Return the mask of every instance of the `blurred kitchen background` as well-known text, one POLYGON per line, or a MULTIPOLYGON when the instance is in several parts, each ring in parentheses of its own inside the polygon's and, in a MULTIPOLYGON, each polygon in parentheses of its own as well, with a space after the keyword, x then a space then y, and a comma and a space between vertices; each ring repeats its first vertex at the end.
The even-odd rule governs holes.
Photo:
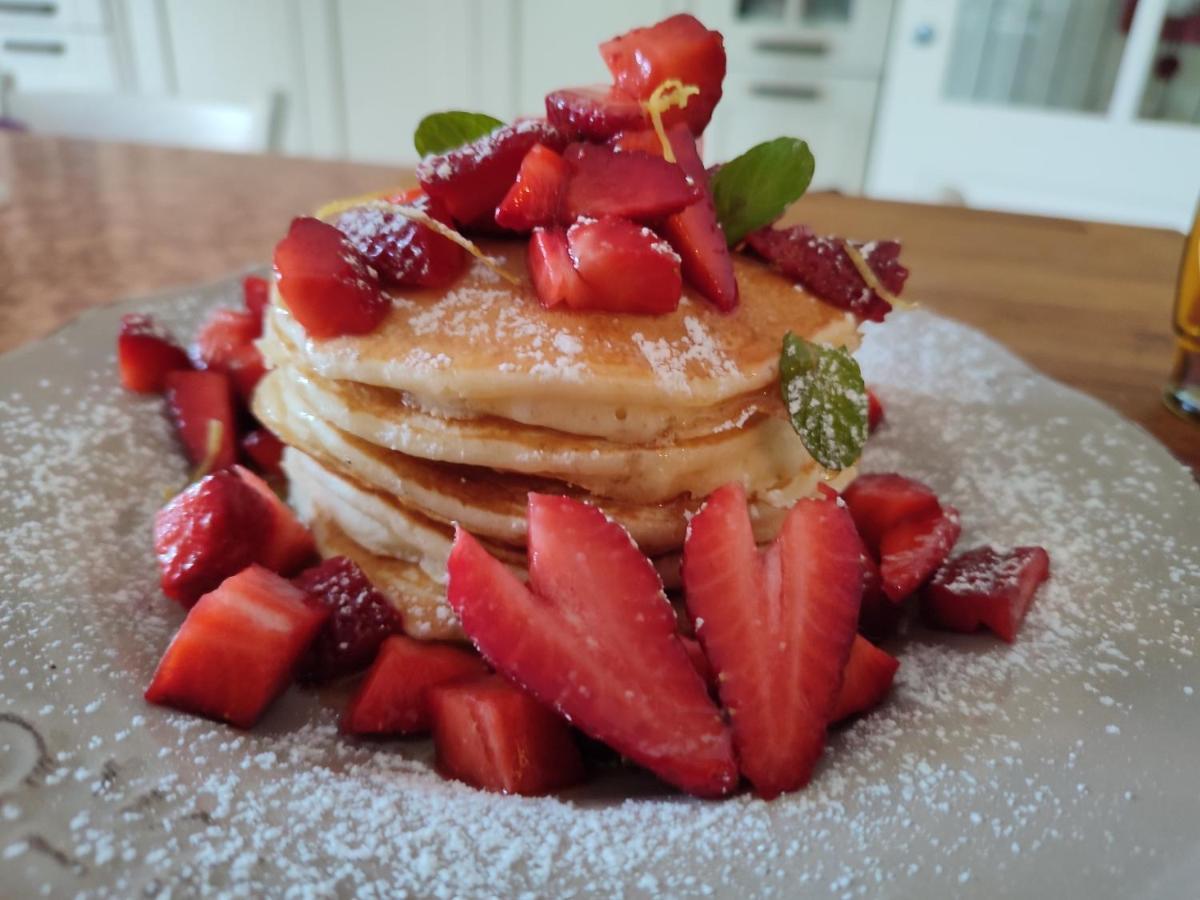
POLYGON ((764 139, 787 133, 808 140, 818 161, 814 187, 873 196, 1187 229, 1200 191, 1200 0, 525 0, 0 0, 1 124, 38 132, 411 165, 415 160, 411 134, 421 115, 439 109, 475 109, 506 119, 542 111, 542 97, 554 87, 610 81, 596 50, 599 40, 684 9, 725 34, 729 62, 724 98, 704 139, 708 160, 727 158, 764 139))

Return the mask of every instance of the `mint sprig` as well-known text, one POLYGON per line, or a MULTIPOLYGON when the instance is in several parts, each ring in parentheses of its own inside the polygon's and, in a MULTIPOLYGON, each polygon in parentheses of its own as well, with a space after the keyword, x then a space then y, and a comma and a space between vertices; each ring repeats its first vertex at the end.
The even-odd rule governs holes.
POLYGON ((858 364, 844 348, 814 344, 788 332, 784 337, 779 364, 782 396, 792 425, 814 460, 826 469, 841 470, 853 464, 860 455, 868 435, 868 404, 865 384, 858 364))
POLYGON ((789 205, 802 196, 809 186, 815 170, 815 161, 806 142, 793 138, 781 137, 755 146, 723 165, 712 178, 710 184, 718 218, 730 247, 737 245, 751 232, 770 224, 780 217, 789 205))
POLYGON ((414 144, 417 151, 422 157, 432 154, 441 154, 472 142, 503 125, 502 121, 486 114, 461 111, 446 111, 427 115, 420 121, 414 134, 414 144))

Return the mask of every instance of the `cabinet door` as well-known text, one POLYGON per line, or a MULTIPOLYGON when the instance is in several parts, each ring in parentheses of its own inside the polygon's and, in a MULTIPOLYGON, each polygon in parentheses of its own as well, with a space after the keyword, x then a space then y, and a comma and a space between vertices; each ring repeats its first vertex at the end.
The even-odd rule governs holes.
POLYGON ((103 34, 28 31, 9 31, 0 28, 0 71, 12 72, 19 90, 42 91, 79 91, 104 92, 116 90, 118 85, 117 69, 111 39, 103 34))

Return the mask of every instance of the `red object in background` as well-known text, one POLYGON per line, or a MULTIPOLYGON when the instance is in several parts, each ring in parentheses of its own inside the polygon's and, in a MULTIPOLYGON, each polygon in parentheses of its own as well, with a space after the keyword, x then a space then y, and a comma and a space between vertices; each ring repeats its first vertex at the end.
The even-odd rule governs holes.
MULTIPOLYGON (((1200 44, 1200 3, 1196 3, 1188 14, 1181 16, 1173 16, 1169 14, 1164 17, 1160 38, 1161 43, 1185 43, 1200 44)), ((1138 0, 1126 0, 1120 19, 1119 28, 1122 33, 1129 34, 1138 3, 1138 0)))

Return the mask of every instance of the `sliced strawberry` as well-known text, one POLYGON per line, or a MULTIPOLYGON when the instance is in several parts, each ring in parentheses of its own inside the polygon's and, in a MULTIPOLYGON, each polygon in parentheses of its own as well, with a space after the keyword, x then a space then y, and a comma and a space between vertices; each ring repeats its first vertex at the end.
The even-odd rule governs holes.
POLYGON ((166 375, 166 391, 167 403, 188 460, 194 467, 209 462, 208 471, 216 471, 236 462, 237 430, 232 382, 226 374, 214 371, 173 371, 166 375), (214 445, 216 452, 210 455, 210 436, 215 434, 217 439, 214 445))
POLYGON ((564 217, 568 222, 583 217, 617 216, 647 222, 655 222, 679 211, 703 198, 702 190, 689 182, 681 168, 656 155, 634 150, 617 151, 610 147, 587 144, 571 144, 563 154, 572 171, 564 195, 564 217))
POLYGON ((570 254, 565 231, 558 228, 534 228, 527 250, 528 268, 540 303, 548 309, 563 303, 572 308, 586 308, 590 300, 590 291, 577 272, 570 254))
POLYGON ((709 662, 698 639, 681 636, 680 640, 684 647, 693 666, 710 690, 714 690, 717 685, 716 673, 709 662))
POLYGON ((340 722, 343 733, 359 735, 408 735, 428 732, 432 726, 428 700, 429 690, 441 684, 488 673, 487 667, 479 656, 471 650, 445 643, 419 641, 398 634, 384 638, 372 665, 347 707, 340 722))
POLYGON ((646 112, 638 100, 620 89, 604 85, 560 89, 548 94, 544 100, 549 123, 575 138, 588 141, 603 141, 623 131, 649 127, 646 112))
POLYGON ((855 637, 845 669, 841 688, 830 721, 836 722, 873 709, 880 704, 889 691, 900 664, 898 660, 859 635, 855 637))
POLYGON ((444 203, 456 221, 465 225, 492 222, 497 206, 514 183, 523 160, 535 144, 540 143, 560 152, 566 144, 566 136, 543 119, 527 119, 501 127, 471 143, 443 154, 426 157, 417 165, 417 177, 426 193, 444 203))
POLYGON ((189 357, 150 316, 136 313, 122 316, 120 330, 117 341, 118 368, 122 385, 127 389, 141 393, 161 393, 165 388, 168 373, 179 370, 188 370, 192 368, 189 357))
MULTIPOLYGON (((679 258, 668 244, 648 228, 620 218, 608 217, 597 220, 581 220, 567 230, 566 237, 570 255, 580 279, 587 287, 583 304, 574 307, 611 312, 659 314, 671 312, 678 306, 682 287, 679 258)), ((570 306, 574 297, 568 291, 565 298, 570 306)))
POLYGON ((315 218, 303 217, 293 220, 288 235, 275 247, 274 260, 279 290, 285 305, 311 336, 320 339, 349 334, 364 334, 374 330, 387 315, 391 305, 387 297, 381 293, 378 277, 352 243, 336 228, 315 218))
POLYGON ((156 516, 154 526, 154 548, 160 567, 162 590, 170 597, 189 608, 203 595, 214 589, 226 579, 257 560, 261 550, 263 535, 271 528, 271 510, 262 497, 231 471, 221 470, 194 483, 171 500, 156 516))
POLYGON ((700 88, 700 93, 690 98, 685 109, 670 109, 662 115, 665 125, 685 122, 694 134, 700 134, 707 125, 722 94, 722 84, 726 71, 726 57, 722 34, 709 30, 692 15, 678 13, 650 27, 636 29, 600 44, 600 52, 618 87, 639 100, 646 100, 663 81, 673 78, 700 88))
MULTIPOLYGON (((424 225, 393 212, 370 206, 357 206, 342 212, 333 222, 377 272, 382 282, 394 286, 443 288, 459 277, 467 264, 467 253, 461 246, 424 225)), ((448 226, 454 226, 448 209, 440 202, 423 194, 401 205, 409 205, 448 226)))
POLYGON ((569 498, 531 494, 529 516, 530 571, 534 594, 460 528, 449 561, 448 599, 474 643, 493 665, 584 731, 681 789, 702 796, 721 796, 736 787, 737 773, 728 732, 677 635, 675 615, 662 592, 657 573, 624 531, 596 509, 569 498))
POLYGON ((309 682, 322 682, 360 671, 370 665, 387 637, 402 630, 400 616, 384 596, 375 589, 357 564, 343 556, 336 556, 304 571, 292 579, 293 583, 332 611, 330 618, 306 654, 299 668, 299 679, 309 682))
POLYGON ((850 311, 867 320, 882 321, 892 305, 868 285, 846 251, 846 242, 857 249, 880 283, 893 295, 901 294, 909 272, 899 261, 900 245, 894 241, 880 241, 867 244, 846 241, 841 238, 817 236, 804 225, 784 229, 764 228, 747 236, 747 244, 757 254, 773 264, 786 276, 798 282, 814 295, 830 304, 850 311))
POLYGON ((537 143, 526 155, 521 164, 516 180, 496 209, 495 223, 512 231, 527 232, 536 227, 558 224, 564 189, 571 169, 563 157, 548 147, 537 143))
POLYGON ((937 569, 949 555, 961 531, 959 515, 956 509, 948 506, 938 510, 905 518, 885 532, 880 543, 880 572, 884 593, 895 602, 902 600, 915 592, 937 569))
POLYGON ((779 536, 760 559, 756 550, 743 488, 734 483, 713 493, 690 523, 684 549, 683 570, 686 602, 695 622, 698 637, 718 675, 718 691, 730 717, 741 770, 760 796, 768 799, 807 784, 823 749, 826 726, 833 712, 855 630, 862 585, 859 559, 861 544, 848 513, 839 504, 818 500, 802 500, 789 512, 779 536))
POLYGON ((922 483, 894 473, 860 475, 843 491, 843 496, 858 529, 869 550, 878 558, 880 543, 885 532, 905 518, 940 511, 940 505, 934 492, 922 483))
POLYGON ((265 428, 256 428, 242 437, 241 446, 243 453, 262 474, 272 477, 281 477, 283 473, 281 466, 284 444, 271 432, 265 428))
POLYGON ((955 557, 940 568, 924 591, 922 607, 926 621, 935 627, 968 633, 985 626, 1008 643, 1013 642, 1038 587, 1049 575, 1049 556, 1043 548, 1030 546, 1001 550, 988 546, 981 546, 955 557))
POLYGON ((885 413, 884 408, 876 393, 868 387, 867 391, 868 407, 868 425, 869 433, 873 433, 883 424, 885 417, 885 413))
MULTIPOLYGON (((680 212, 668 217, 659 227, 681 258, 683 273, 688 282, 722 311, 730 311, 737 306, 738 288, 726 239, 717 219, 715 208, 708 187, 708 178, 692 135, 684 125, 678 125, 668 131, 668 137, 679 166, 701 193, 701 199, 680 212)), ((656 155, 662 155, 662 145, 653 131, 625 133, 616 139, 615 145, 626 151, 639 150, 656 155)))
POLYGON ((863 634, 876 639, 892 635, 897 631, 905 610, 903 604, 892 602, 883 591, 881 577, 878 564, 865 549, 860 558, 863 571, 863 595, 859 614, 858 631, 863 634))
POLYGON ((149 701, 249 729, 288 684, 297 661, 323 625, 329 612, 287 581, 261 567, 252 566, 223 581, 218 588, 200 598, 190 612, 161 659, 145 697, 149 701))
POLYGON ((565 788, 582 780, 584 772, 582 756, 567 723, 528 694, 498 675, 485 675, 454 681, 430 689, 428 695, 438 767, 443 775, 491 792, 537 796, 565 788))
POLYGON ((264 278, 257 276, 246 276, 242 281, 244 303, 246 310, 253 314, 261 324, 265 310, 269 303, 269 282, 264 278))
POLYGON ((249 400, 258 381, 267 373, 264 360, 254 342, 261 336, 262 319, 249 310, 218 308, 209 315, 197 336, 195 352, 203 368, 223 372, 230 377, 242 398, 249 400))
POLYGON ((271 487, 258 476, 242 466, 236 464, 232 470, 245 483, 257 492, 267 504, 270 519, 269 526, 261 536, 261 546, 254 560, 275 572, 285 575, 293 575, 316 558, 316 547, 312 535, 271 487))

